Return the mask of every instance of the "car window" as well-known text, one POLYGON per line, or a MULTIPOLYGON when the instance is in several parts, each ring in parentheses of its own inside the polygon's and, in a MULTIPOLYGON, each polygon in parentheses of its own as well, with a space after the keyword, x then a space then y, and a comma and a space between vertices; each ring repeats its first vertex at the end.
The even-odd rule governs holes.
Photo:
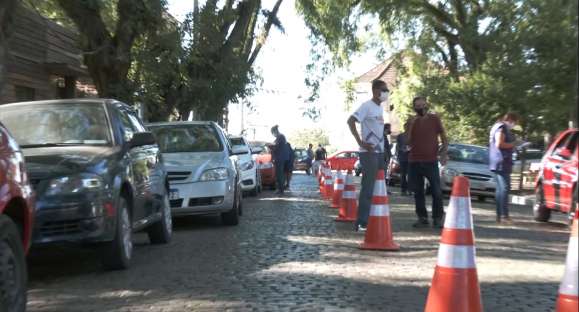
POLYGON ((453 161, 470 163, 481 164, 488 164, 488 149, 483 147, 473 146, 452 145, 448 147, 448 160, 453 161))
POLYGON ((35 103, 11 106, 0 106, 0 119, 10 131, 20 146, 25 148, 40 145, 111 145, 110 129, 106 112, 103 103, 82 103, 67 102, 65 103, 35 103))
POLYGON ((242 138, 230 138, 230 144, 233 146, 244 146, 246 145, 242 138))
POLYGON ((565 137, 560 140, 557 145, 553 151, 553 153, 555 156, 567 159, 571 158, 577 148, 578 143, 579 144, 578 140, 579 132, 569 133, 565 135, 565 137))
POLYGON ((120 110, 119 113, 124 132, 124 138, 125 142, 129 142, 133 137, 135 133, 139 132, 137 127, 133 124, 133 122, 129 116, 129 114, 124 110, 120 110))
POLYGON ((221 152, 224 148, 217 130, 212 125, 172 125, 150 126, 151 131, 155 136, 162 152, 167 153, 180 153, 203 152, 221 152))

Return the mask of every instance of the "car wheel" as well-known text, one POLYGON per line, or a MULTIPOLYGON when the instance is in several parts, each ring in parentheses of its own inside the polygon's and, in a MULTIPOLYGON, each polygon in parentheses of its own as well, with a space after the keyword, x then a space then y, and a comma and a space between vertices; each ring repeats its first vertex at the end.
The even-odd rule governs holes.
POLYGON ((24 251, 18 229, 12 220, 6 216, 0 214, 0 311, 9 311, 22 312, 26 310, 27 292, 27 270, 24 251))
POLYGON ((126 269, 130 266, 130 262, 132 257, 133 246, 132 239, 132 228, 131 219, 129 214, 127 201, 124 197, 120 197, 117 212, 117 221, 115 227, 115 233, 113 241, 109 242, 104 246, 103 264, 107 270, 117 270, 126 269))
POLYGON ((161 211, 161 219, 150 227, 147 232, 149 239, 152 244, 166 244, 171 241, 172 233, 172 220, 171 209, 168 197, 168 193, 167 191, 163 197, 161 211))
POLYGON ((542 185, 539 185, 536 190, 535 193, 535 204, 533 207, 534 219, 537 221, 541 222, 545 222, 549 221, 551 214, 551 210, 546 207, 544 201, 544 196, 543 189, 542 185))
POLYGON ((480 196, 477 196, 478 201, 483 202, 485 202, 486 198, 486 196, 482 195, 478 195, 480 196))
POLYGON ((221 218, 224 225, 231 226, 233 226, 238 225, 239 221, 239 216, 240 200, 238 192, 236 190, 236 194, 234 200, 233 206, 231 210, 223 213, 221 214, 221 218))

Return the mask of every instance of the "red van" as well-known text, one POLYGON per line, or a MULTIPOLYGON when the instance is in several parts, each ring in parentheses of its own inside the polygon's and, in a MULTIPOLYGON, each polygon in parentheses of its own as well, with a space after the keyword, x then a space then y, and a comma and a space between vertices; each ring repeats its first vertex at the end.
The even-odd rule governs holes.
POLYGON ((535 220, 543 222, 548 221, 553 210, 568 213, 571 219, 576 208, 577 202, 577 193, 579 142, 579 131, 576 127, 560 133, 548 149, 542 159, 540 170, 535 185, 536 202, 534 208, 534 214, 535 220))
POLYGON ((0 311, 24 311, 26 304, 26 294, 27 272, 25 258, 29 248, 31 240, 34 211, 33 204, 33 195, 24 164, 24 159, 19 147, 4 126, 0 122, 0 257, 0 277, 0 295, 4 293, 4 298, 0 298, 0 311))

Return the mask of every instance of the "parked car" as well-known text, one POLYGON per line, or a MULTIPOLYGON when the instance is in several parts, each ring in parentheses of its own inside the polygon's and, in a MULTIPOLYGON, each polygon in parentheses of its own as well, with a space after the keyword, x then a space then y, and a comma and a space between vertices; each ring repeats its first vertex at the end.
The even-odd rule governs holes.
POLYGON ((535 184, 535 191, 536 201, 534 207, 534 216, 537 221, 545 222, 549 220, 552 211, 558 211, 569 214, 571 220, 574 213, 578 202, 577 198, 578 176, 579 140, 579 129, 575 128, 561 132, 547 150, 542 160, 540 171, 535 184))
POLYGON ((0 122, 0 278, 0 311, 25 311, 27 296, 27 269, 25 257, 29 249, 31 240, 34 216, 33 198, 32 189, 29 183, 23 156, 18 145, 3 125, 0 122))
POLYGON ((489 163, 488 148, 482 146, 462 144, 449 144, 448 149, 448 160, 446 165, 441 167, 441 188, 443 192, 448 193, 452 192, 452 185, 454 177, 461 175, 467 177, 470 183, 470 191, 471 195, 478 196, 478 199, 482 201, 487 197, 491 197, 495 195, 495 191, 496 185, 493 172, 489 168, 489 163))
POLYGON ((543 150, 535 148, 530 148, 523 151, 516 150, 513 154, 513 165, 511 182, 513 185, 513 189, 518 189, 521 177, 523 180, 521 185, 524 189, 527 186, 533 188, 541 167, 541 162, 544 154, 543 150), (524 166, 522 165, 524 160, 524 166))
POLYGON ((255 159, 258 165, 259 171, 260 173, 262 186, 268 186, 274 189, 276 184, 275 173, 275 168, 272 160, 272 156, 270 148, 265 143, 259 142, 253 142, 249 144, 251 145, 252 152, 255 156, 255 159))
POLYGON ((0 119, 12 133, 23 150, 31 183, 36 193, 36 214, 33 238, 34 244, 67 243, 97 244, 103 248, 102 257, 103 263, 107 269, 127 269, 133 256, 132 232, 146 229, 151 243, 167 243, 171 240, 172 228, 168 196, 168 182, 159 149, 152 134, 147 131, 131 107, 115 100, 95 99, 71 99, 15 103, 0 106, 0 119))
POLYGON ((303 171, 309 174, 309 171, 310 167, 308 163, 308 159, 307 150, 302 148, 295 148, 294 151, 294 167, 293 169, 297 171, 303 171))
POLYGON ((220 214, 222 221, 225 225, 237 225, 242 211, 242 183, 237 163, 232 156, 245 154, 244 151, 233 152, 226 134, 215 122, 167 122, 165 123, 156 123, 148 125, 149 129, 153 132, 160 146, 168 173, 170 185, 170 203, 173 216, 209 214, 220 214))
POLYGON ((333 155, 328 156, 326 160, 330 166, 331 170, 354 170, 354 165, 358 159, 359 155, 359 151, 341 151, 331 154, 333 155))
POLYGON ((229 139, 234 153, 238 153, 237 159, 241 172, 241 179, 242 191, 249 192, 251 196, 256 196, 260 193, 262 188, 261 183, 261 176, 258 169, 257 162, 253 159, 251 150, 246 140, 240 136, 230 136, 229 139))

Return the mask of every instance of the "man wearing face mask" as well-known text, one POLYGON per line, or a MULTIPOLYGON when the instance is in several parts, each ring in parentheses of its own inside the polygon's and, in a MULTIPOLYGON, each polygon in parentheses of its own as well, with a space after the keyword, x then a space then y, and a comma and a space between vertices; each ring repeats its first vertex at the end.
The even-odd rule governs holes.
POLYGON ((359 199, 358 216, 355 225, 355 231, 365 231, 369 215, 372 196, 377 170, 385 168, 384 163, 384 112, 383 103, 388 100, 389 91, 385 82, 381 80, 374 80, 372 83, 372 99, 362 104, 350 117, 347 122, 351 132, 360 148, 360 160, 362 168, 362 181, 359 199), (356 127, 356 122, 361 123, 361 137, 356 127))
POLYGON ((429 226, 428 216, 425 203, 424 184, 424 179, 428 180, 431 189, 432 197, 432 211, 433 227, 438 228, 442 228, 444 215, 442 193, 440 185, 440 176, 438 162, 439 160, 442 165, 446 165, 447 155, 446 154, 448 143, 444 128, 440 119, 436 114, 428 113, 427 108, 428 108, 426 98, 422 96, 418 96, 413 99, 413 107, 416 114, 409 122, 408 131, 409 161, 409 179, 410 184, 414 190, 415 206, 415 210, 418 218, 417 222, 413 224, 413 227, 425 227, 429 226), (442 144, 440 151, 440 160, 438 156, 439 146, 439 137, 442 144))
POLYGON ((493 126, 490 131, 489 142, 489 169, 495 173, 496 187, 495 193, 496 209, 496 217, 497 223, 504 223, 511 224, 512 222, 509 216, 508 203, 508 198, 511 184, 510 177, 512 170, 513 162, 512 158, 513 152, 516 146, 515 138, 511 131, 514 127, 519 119, 517 115, 513 113, 507 113, 500 118, 493 126))

